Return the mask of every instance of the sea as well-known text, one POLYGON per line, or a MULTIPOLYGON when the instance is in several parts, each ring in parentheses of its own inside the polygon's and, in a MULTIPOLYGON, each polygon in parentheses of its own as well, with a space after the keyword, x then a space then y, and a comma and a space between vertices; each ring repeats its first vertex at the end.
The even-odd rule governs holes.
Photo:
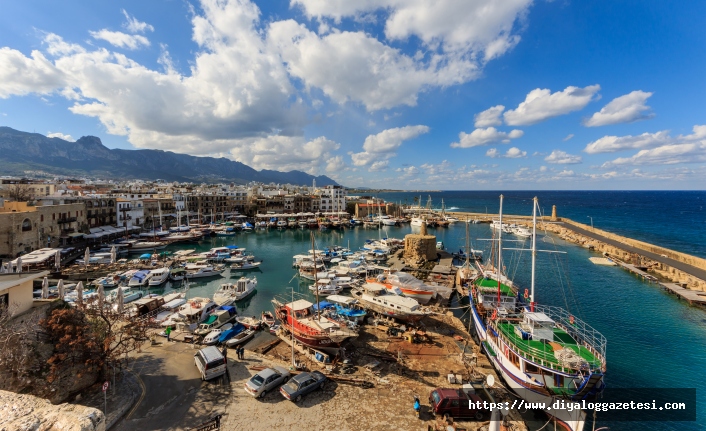
MULTIPOLYGON (((538 253, 536 298, 539 303, 564 307, 603 334, 607 340, 607 370, 605 381, 610 388, 643 388, 647 391, 663 388, 697 388, 697 421, 675 422, 603 422, 598 412, 596 429, 606 425, 612 430, 706 430, 706 327, 706 310, 689 305, 659 288, 617 267, 595 265, 588 259, 598 254, 547 233, 540 233, 541 249, 555 251, 551 253, 538 253)), ((543 213, 550 217, 552 205, 556 205, 558 215, 591 225, 591 220, 597 228, 706 258, 706 192, 690 191, 527 191, 493 192, 447 191, 421 194, 421 202, 424 206, 431 196, 431 207, 441 208, 442 199, 447 210, 494 214, 498 213, 500 193, 504 195, 503 213, 510 215, 531 215, 533 197, 537 196, 543 213)), ((200 252, 218 246, 237 245, 254 254, 263 264, 256 270, 237 272, 228 270, 219 278, 194 281, 190 284, 189 297, 210 296, 223 282, 234 282, 241 276, 258 277, 257 294, 237 304, 240 314, 258 316, 263 311, 272 309, 271 299, 276 295, 287 297, 302 295, 314 300, 308 289, 310 282, 299 280, 292 265, 292 255, 308 252, 312 247, 310 230, 305 229, 243 231, 229 238, 209 238, 198 244, 171 245, 167 250, 194 249, 200 252)), ((389 237, 402 238, 413 229, 407 225, 401 227, 387 227, 380 230, 360 228, 313 232, 317 250, 333 244, 358 249, 368 240, 389 237)), ((507 274, 519 285, 530 287, 530 254, 525 250, 506 250, 504 260, 507 274)), ((466 223, 454 223, 450 227, 429 229, 450 252, 457 251, 466 245, 466 223)), ((491 232, 488 224, 470 224, 468 241, 473 249, 483 250, 485 256, 489 255, 491 232)), ((412 204, 420 197, 418 193, 382 193, 375 195, 388 201, 412 204)), ((528 249, 531 242, 517 238, 516 242, 504 244, 507 248, 528 249)), ((467 322, 468 314, 461 309, 455 313, 467 322)), ((544 423, 531 422, 530 429, 540 429, 544 423)), ((167 291, 178 286, 167 285, 167 291)))

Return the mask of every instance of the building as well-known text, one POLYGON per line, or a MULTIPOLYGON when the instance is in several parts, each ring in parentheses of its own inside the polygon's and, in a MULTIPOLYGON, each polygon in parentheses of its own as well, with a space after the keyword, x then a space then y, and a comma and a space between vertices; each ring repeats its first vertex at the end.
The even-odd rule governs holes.
POLYGON ((14 316, 25 312, 33 307, 33 280, 47 275, 50 271, 42 271, 40 272, 30 272, 18 273, 0 274, 0 307, 7 307, 11 316, 14 316))
POLYGON ((200 218, 201 222, 210 221, 213 217, 213 221, 222 219, 226 213, 230 214, 228 206, 229 200, 225 195, 207 194, 186 195, 186 209, 191 214, 197 214, 200 218))
POLYGON ((319 212, 325 213, 342 212, 346 211, 346 189, 341 186, 333 185, 329 185, 324 188, 319 190, 320 202, 319 212))
POLYGON ((82 232, 87 232, 87 213, 86 206, 82 203, 52 205, 32 206, 22 202, 5 202, 4 206, 0 207, 0 256, 13 257, 45 247, 55 247, 67 245, 84 236, 82 232))
POLYGON ((312 212, 312 197, 308 195, 294 194, 284 196, 284 212, 293 214, 300 213, 305 213, 312 212))
POLYGON ((131 200, 120 198, 116 198, 116 204, 117 206, 116 211, 118 214, 118 226, 130 229, 136 226, 142 226, 144 219, 144 215, 143 200, 131 200))

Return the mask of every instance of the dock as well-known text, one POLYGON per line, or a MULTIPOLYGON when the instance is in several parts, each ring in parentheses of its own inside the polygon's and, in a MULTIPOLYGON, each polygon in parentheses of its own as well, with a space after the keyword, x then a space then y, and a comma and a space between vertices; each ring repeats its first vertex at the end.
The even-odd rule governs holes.
POLYGON ((659 281, 656 277, 637 267, 635 265, 626 263, 616 259, 612 259, 616 264, 634 274, 639 276, 645 281, 658 284, 664 290, 676 295, 690 304, 695 305, 706 305, 706 292, 691 290, 677 284, 673 283, 659 281))

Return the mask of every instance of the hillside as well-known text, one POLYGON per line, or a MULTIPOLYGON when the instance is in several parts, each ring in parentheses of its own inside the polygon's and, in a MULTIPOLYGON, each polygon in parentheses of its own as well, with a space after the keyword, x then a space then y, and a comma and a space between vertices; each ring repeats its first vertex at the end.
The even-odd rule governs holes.
POLYGON ((66 141, 59 138, 49 138, 41 134, 24 132, 7 127, 0 127, 0 175, 26 176, 26 171, 39 171, 57 175, 98 177, 108 179, 131 179, 179 181, 188 182, 216 182, 223 181, 241 183, 252 181, 310 185, 315 178, 317 185, 336 185, 335 181, 326 176, 313 176, 301 171, 282 172, 269 170, 258 171, 242 163, 225 158, 199 157, 166 151, 145 149, 133 150, 109 149, 102 144, 100 138, 92 136, 83 136, 75 142, 66 141))

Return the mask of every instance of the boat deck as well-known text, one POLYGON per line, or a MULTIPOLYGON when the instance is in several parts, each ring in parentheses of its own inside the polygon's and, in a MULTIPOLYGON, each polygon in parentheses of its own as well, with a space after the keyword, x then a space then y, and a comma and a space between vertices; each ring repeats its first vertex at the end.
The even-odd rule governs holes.
MULTIPOLYGON (((498 281, 493 279, 479 278, 475 283, 478 288, 483 289, 492 289, 497 290, 498 285, 498 281)), ((500 290, 502 295, 509 296, 515 296, 515 293, 511 287, 503 283, 500 283, 500 290)))
POLYGON ((535 340, 525 340, 516 334, 514 329, 516 324, 505 322, 500 322, 497 326, 505 337, 522 352, 526 353, 553 365, 562 366, 553 352, 567 347, 575 352, 588 363, 591 368, 599 368, 602 362, 590 351, 585 347, 579 344, 566 332, 559 328, 554 328, 554 339, 550 344, 535 340))

